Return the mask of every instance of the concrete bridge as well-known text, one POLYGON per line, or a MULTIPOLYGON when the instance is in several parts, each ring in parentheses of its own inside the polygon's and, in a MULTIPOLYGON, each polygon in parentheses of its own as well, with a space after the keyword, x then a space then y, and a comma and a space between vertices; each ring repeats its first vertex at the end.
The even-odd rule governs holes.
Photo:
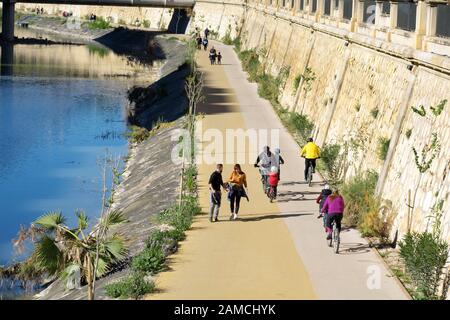
POLYGON ((14 37, 14 13, 15 3, 35 3, 55 4, 78 5, 112 6, 145 7, 156 7, 179 8, 193 8, 195 1, 193 0, 2 0, 3 7, 2 28, 2 34, 3 40, 12 41, 14 37))

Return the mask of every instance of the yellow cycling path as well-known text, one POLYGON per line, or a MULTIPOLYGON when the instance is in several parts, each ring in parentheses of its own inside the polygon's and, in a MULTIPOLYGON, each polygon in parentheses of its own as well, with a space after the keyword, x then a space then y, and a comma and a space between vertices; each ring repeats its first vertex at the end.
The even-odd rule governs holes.
MULTIPOLYGON (((192 228, 188 231, 186 240, 180 243, 179 251, 169 258, 170 270, 161 273, 156 277, 157 293, 146 296, 147 299, 312 299, 316 298, 310 279, 298 254, 288 228, 281 218, 278 205, 269 203, 268 198, 263 194, 258 171, 251 164, 255 159, 248 159, 242 165, 242 169, 247 175, 250 202, 242 198, 239 219, 235 221, 228 220, 230 215, 229 203, 224 192, 218 222, 210 223, 208 217, 209 203, 208 180, 216 164, 199 164, 198 169, 199 197, 202 213, 195 218, 192 228)), ((211 66, 209 62, 207 52, 201 51, 197 56, 198 63, 205 76, 205 101, 199 106, 198 111, 206 115, 199 121, 203 132, 211 127, 220 130, 225 138, 225 129, 247 129, 234 91, 230 84, 223 66, 215 65, 211 66)), ((232 170, 232 164, 227 164, 225 156, 223 177, 226 181, 232 170)), ((236 150, 226 150, 235 156, 236 150)), ((203 148, 209 143, 203 142, 203 148)))

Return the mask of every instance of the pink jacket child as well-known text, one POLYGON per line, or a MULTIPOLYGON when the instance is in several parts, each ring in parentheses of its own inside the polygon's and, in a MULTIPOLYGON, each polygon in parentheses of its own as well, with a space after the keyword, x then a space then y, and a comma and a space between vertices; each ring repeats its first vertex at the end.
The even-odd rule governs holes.
POLYGON ((322 212, 325 213, 327 212, 328 217, 327 218, 326 227, 325 229, 327 233, 331 234, 331 217, 334 216, 336 217, 332 219, 336 221, 336 224, 339 231, 341 230, 341 220, 343 215, 345 204, 344 205, 344 200, 342 196, 338 195, 334 197, 333 194, 326 198, 325 202, 322 208, 322 212))
POLYGON ((334 215, 338 214, 342 215, 344 210, 344 206, 345 206, 343 197, 339 195, 337 196, 332 200, 333 196, 331 195, 329 196, 328 196, 322 208, 322 212, 328 212, 328 215, 334 215))

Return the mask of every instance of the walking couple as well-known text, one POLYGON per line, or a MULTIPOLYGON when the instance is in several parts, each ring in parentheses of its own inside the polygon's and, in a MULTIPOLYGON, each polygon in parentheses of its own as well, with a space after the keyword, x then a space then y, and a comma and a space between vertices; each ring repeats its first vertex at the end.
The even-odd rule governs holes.
POLYGON ((242 170, 240 164, 235 164, 232 172, 227 182, 225 184, 222 178, 223 164, 217 164, 216 169, 211 175, 209 180, 210 198, 210 207, 209 218, 211 222, 216 222, 218 219, 219 210, 221 203, 221 188, 225 189, 228 193, 228 198, 230 202, 230 207, 231 213, 230 220, 236 220, 240 206, 240 201, 242 197, 248 198, 245 188, 247 188, 246 174, 242 170))

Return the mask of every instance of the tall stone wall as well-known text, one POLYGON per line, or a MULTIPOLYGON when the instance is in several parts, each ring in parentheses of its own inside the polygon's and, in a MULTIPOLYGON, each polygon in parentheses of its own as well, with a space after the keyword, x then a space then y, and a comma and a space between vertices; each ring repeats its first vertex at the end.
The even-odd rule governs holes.
POLYGON ((187 33, 195 33, 197 28, 203 36, 203 31, 207 28, 212 31, 212 33, 217 34, 217 38, 221 39, 227 34, 234 39, 239 34, 244 12, 245 9, 241 0, 229 0, 225 1, 212 0, 208 1, 200 1, 195 4, 194 12, 189 24, 187 33))
MULTIPOLYGON (((346 178, 367 170, 373 170, 386 177, 380 179, 378 190, 382 198, 391 201, 395 214, 393 233, 398 230, 400 238, 408 229, 408 220, 413 230, 422 231, 431 226, 430 209, 437 200, 444 200, 442 225, 444 237, 450 242, 450 79, 446 72, 434 71, 424 65, 412 66, 409 57, 399 54, 403 49, 396 45, 371 47, 369 42, 357 34, 344 34, 341 30, 294 18, 281 10, 275 12, 257 5, 248 7, 242 11, 243 23, 240 27, 240 35, 243 49, 256 49, 262 56, 267 71, 276 77, 283 67, 289 67, 290 72, 280 96, 282 107, 307 115, 316 126, 314 135, 319 144, 349 142, 354 148, 348 153, 349 167, 346 178), (432 132, 438 133, 441 149, 431 167, 421 178, 415 163, 412 147, 416 146, 419 151, 430 141, 432 132), (435 105, 444 99, 449 99, 449 104, 435 123, 431 124, 411 111, 411 106, 423 105, 427 107, 435 105), (381 139, 391 139, 390 150, 386 161, 381 160, 378 154, 381 139), (307 66, 315 78, 308 83, 302 80, 296 89, 295 78, 304 73, 307 66), (412 218, 408 218, 408 193, 413 197, 417 186, 415 207, 412 218), (406 133, 410 128, 412 133, 408 139, 406 133), (393 48, 392 53, 385 49, 393 48)), ((202 23, 224 32, 221 22, 227 13, 221 10, 225 4, 204 3, 198 1, 193 12, 202 11, 202 23)), ((235 21, 241 20, 233 14, 235 21)), ((417 51, 416 56, 422 55, 417 51)))
POLYGON ((74 17, 85 17, 91 14, 95 14, 96 16, 106 18, 110 17, 114 23, 123 23, 129 25, 135 25, 138 20, 141 24, 145 20, 148 24, 148 28, 160 29, 164 29, 168 27, 172 17, 174 9, 170 8, 150 8, 128 7, 101 6, 73 5, 64 5, 42 4, 37 5, 33 4, 24 4, 20 3, 15 5, 17 9, 23 11, 29 11, 34 9, 37 7, 44 8, 45 14, 60 15, 65 11, 68 12, 72 12, 74 17))

